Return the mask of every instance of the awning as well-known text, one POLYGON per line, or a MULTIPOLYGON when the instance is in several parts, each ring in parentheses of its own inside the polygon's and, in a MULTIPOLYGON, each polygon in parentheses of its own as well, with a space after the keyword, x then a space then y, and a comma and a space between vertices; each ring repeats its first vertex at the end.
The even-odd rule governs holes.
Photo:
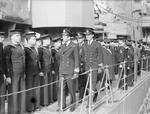
POLYGON ((90 0, 32 0, 32 26, 33 28, 44 27, 84 27, 93 28, 94 26, 94 11, 93 2, 90 0))
POLYGON ((131 33, 130 26, 124 23, 108 23, 106 27, 105 26, 105 31, 112 34, 117 35, 131 35, 131 33))

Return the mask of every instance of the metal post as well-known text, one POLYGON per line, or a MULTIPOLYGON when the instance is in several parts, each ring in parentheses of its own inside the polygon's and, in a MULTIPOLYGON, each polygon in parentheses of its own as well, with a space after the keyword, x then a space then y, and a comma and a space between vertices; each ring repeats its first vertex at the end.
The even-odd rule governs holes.
POLYGON ((148 57, 146 58, 147 62, 146 60, 147 64, 146 66, 147 68, 146 68, 148 72, 148 66, 149 67, 148 63, 149 65, 148 61, 148 57))
MULTIPOLYGON (((123 73, 124 67, 121 68, 121 71, 119 77, 118 84, 117 85, 117 89, 119 89, 119 84, 122 79, 122 75, 123 73)), ((122 64, 121 62, 122 67, 123 66, 122 64)))
POLYGON ((63 89, 64 77, 61 77, 60 79, 61 83, 60 81, 61 85, 61 92, 60 95, 61 93, 60 104, 60 112, 58 113, 63 114, 63 89))
POLYGON ((90 72, 89 77, 90 81, 89 79, 90 83, 89 84, 89 114, 92 114, 93 110, 92 112, 93 101, 93 97, 92 93, 93 95, 92 82, 92 69, 90 67, 90 72))
POLYGON ((103 34, 103 41, 105 39, 104 32, 104 30, 102 36, 103 34))
POLYGON ((143 64, 143 58, 141 58, 141 69, 139 70, 143 70, 144 69, 143 64))
MULTIPOLYGON (((136 52, 137 44, 135 45, 134 54, 134 80, 137 81, 137 53, 136 52)), ((137 43, 137 42, 136 41, 136 43, 137 43)))
MULTIPOLYGON (((106 65, 106 76, 108 80, 108 86, 110 90, 111 99, 111 103, 113 103, 113 96, 111 87, 110 78, 109 72, 108 65, 106 65)), ((108 95, 108 97, 109 97, 109 96, 108 95)))
POLYGON ((85 89, 82 101, 81 109, 80 110, 80 114, 82 114, 82 111, 84 100, 86 96, 86 92, 88 87, 89 81, 89 76, 88 76, 85 89))
MULTIPOLYGON (((108 105, 109 100, 108 96, 109 98, 108 91, 108 85, 107 81, 108 79, 107 75, 107 71, 105 71, 106 73, 106 75, 105 85, 106 91, 106 105, 108 105)), ((106 68, 105 70, 107 69, 107 65, 106 68)))
POLYGON ((126 61, 124 61, 123 65, 124 73, 123 77, 124 81, 124 92, 126 89, 126 85, 127 87, 126 82, 126 61))

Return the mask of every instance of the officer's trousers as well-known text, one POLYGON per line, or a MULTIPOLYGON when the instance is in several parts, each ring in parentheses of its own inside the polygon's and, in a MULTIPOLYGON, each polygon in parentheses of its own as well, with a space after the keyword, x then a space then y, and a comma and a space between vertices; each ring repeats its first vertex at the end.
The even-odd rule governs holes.
POLYGON ((133 68, 129 67, 131 68, 128 68, 126 72, 127 72, 127 81, 126 82, 128 86, 133 86, 134 80, 134 72, 133 68))
MULTIPOLYGON (((71 79, 71 78, 73 74, 69 75, 70 74, 65 75, 60 75, 60 77, 64 77, 63 88, 63 98, 62 103, 63 101, 62 105, 63 103, 63 108, 67 107, 66 106, 66 96, 65 89, 67 85, 69 92, 71 96, 71 100, 70 103, 71 101, 70 105, 74 103, 75 103, 76 98, 75 93, 75 88, 74 90, 75 86, 75 80, 71 79)), ((58 96, 59 94, 58 99, 58 105, 60 108, 61 93, 62 95, 61 90, 61 83, 59 83, 59 91, 58 96)), ((74 104, 71 108, 71 110, 74 110, 75 109, 75 105, 74 104)))
POLYGON ((120 81, 119 79, 119 88, 121 89, 126 89, 127 91, 127 85, 124 86, 124 85, 127 81, 127 78, 124 79, 124 71, 125 69, 120 67, 118 71, 120 81), (124 88, 124 87, 125 87, 126 88, 124 88))
MULTIPOLYGON (((26 106, 25 101, 26 101, 25 98, 25 92, 17 94, 14 94, 8 97, 8 114, 21 114, 25 113, 26 106)), ((25 81, 24 74, 14 74, 11 78, 11 84, 8 85, 8 93, 12 93, 20 91, 25 90, 25 81)))
MULTIPOLYGON (((48 106, 48 85, 43 87, 40 89, 40 101, 41 99, 40 104, 43 106, 48 106)), ((49 73, 47 72, 45 72, 43 77, 40 77, 40 84, 43 85, 48 84, 48 79, 49 73)), ((50 97, 50 96, 49 95, 49 97, 50 97)))
MULTIPOLYGON (((40 88, 32 90, 31 90, 27 92, 26 97, 27 95, 26 100, 27 98, 26 102, 27 106, 26 104, 26 110, 29 112, 34 111, 34 110, 39 108, 40 106, 40 88)), ((27 75, 26 80, 26 88, 28 89, 33 88, 39 86, 40 86, 40 78, 38 74, 34 74, 36 75, 27 75)))
MULTIPOLYGON (((79 87, 79 99, 82 99, 84 94, 87 80, 87 76, 85 75, 80 75, 78 79, 79 87)), ((81 74, 81 73, 82 72, 78 73, 81 74)))
POLYGON ((54 78, 50 72, 48 78, 48 83, 51 84, 49 85, 48 88, 48 94, 49 100, 48 98, 49 104, 54 102, 53 90, 54 84, 52 84, 49 83, 52 83, 54 80, 54 78))
POLYGON ((55 81, 58 81, 58 75, 60 74, 56 73, 59 71, 55 71, 57 72, 54 74, 52 74, 53 79, 52 83, 53 82, 57 82, 56 83, 53 84, 53 100, 56 101, 57 100, 58 92, 58 88, 59 82, 58 82, 55 81))
MULTIPOLYGON (((5 97, 0 97, 0 114, 5 114, 5 97)), ((7 94, 6 93, 6 81, 5 83, 4 78, 3 80, 2 78, 3 82, 1 82, 0 87, 0 96, 3 95, 7 94)), ((2 77, 2 76, 1 75, 1 77, 2 77)))

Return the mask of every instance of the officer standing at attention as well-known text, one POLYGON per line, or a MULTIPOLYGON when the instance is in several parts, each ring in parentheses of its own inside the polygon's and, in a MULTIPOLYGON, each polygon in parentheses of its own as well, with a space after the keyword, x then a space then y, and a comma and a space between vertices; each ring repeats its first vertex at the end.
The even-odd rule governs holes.
MULTIPOLYGON (((72 33, 67 29, 64 29, 62 34, 63 42, 64 43, 61 47, 59 52, 60 54, 60 60, 59 73, 59 77, 62 78, 67 79, 64 82, 64 84, 63 89, 64 87, 63 96, 63 108, 67 107, 66 106, 66 100, 65 89, 66 85, 67 85, 69 92, 71 96, 71 104, 75 103, 75 99, 76 101, 74 86, 75 86, 74 82, 75 83, 73 79, 78 76, 79 70, 79 55, 77 47, 71 40, 72 33)), ((74 111, 75 109, 75 105, 73 105, 72 107, 71 105, 70 111, 74 111)), ((60 89, 61 88, 59 84, 59 94, 60 96, 63 93, 60 93, 61 90, 60 89)), ((61 97, 59 96, 58 99, 59 105, 60 107, 60 99, 61 97)))
MULTIPOLYGON (((8 85, 8 93, 11 93, 20 91, 25 90, 25 53, 24 48, 21 44, 21 35, 20 30, 12 30, 11 29, 10 34, 11 43, 6 46, 4 50, 5 50, 6 69, 6 74, 8 85)), ((8 97, 8 114, 20 114, 25 113, 25 93, 20 93, 22 94, 15 94, 8 97)))
MULTIPOLYGON (((40 80, 41 84, 42 85, 49 84, 47 83, 52 83, 52 76, 50 75, 51 73, 51 57, 50 44, 51 40, 50 42, 50 35, 48 34, 44 34, 46 35, 42 35, 40 39, 38 39, 42 41, 42 45, 39 49, 39 53, 41 68, 41 73, 44 73, 41 76, 40 80)), ((49 106, 47 105, 53 102, 53 95, 52 86, 54 85, 49 85, 51 86, 42 87, 41 90, 41 105, 44 106, 49 106)))
MULTIPOLYGON (((26 88, 29 89, 35 87, 40 86, 40 76, 44 76, 42 75, 44 74, 40 73, 40 71, 41 68, 39 58, 39 54, 38 50, 36 46, 36 39, 35 32, 31 31, 28 31, 26 34, 27 45, 25 47, 26 64, 26 88)), ((40 108, 40 88, 32 90, 31 90, 26 93, 27 98, 26 102, 27 106, 26 108, 28 112, 32 112, 36 110, 39 110, 40 108)))
MULTIPOLYGON (((85 58, 84 62, 85 60, 85 70, 87 71, 91 68, 93 69, 98 68, 98 70, 96 70, 92 71, 92 88, 94 92, 96 92, 97 76, 98 73, 101 73, 101 68, 103 65, 103 55, 102 48, 101 44, 94 40, 94 34, 95 34, 91 29, 87 29, 85 33, 87 41, 87 42, 84 43, 83 46, 84 51, 85 55, 84 60, 85 58)), ((95 94, 93 98, 93 101, 96 102, 97 96, 97 94, 95 94)))
POLYGON ((127 76, 126 81, 127 86, 133 86, 134 84, 134 62, 131 61, 134 61, 134 47, 133 49, 132 44, 130 40, 129 40, 127 41, 126 42, 126 46, 127 44, 126 51, 126 59, 125 59, 127 63, 126 64, 126 72, 127 76))
MULTIPOLYGON (((83 33, 79 32, 78 31, 76 38, 77 36, 78 41, 79 45, 78 43, 79 47, 79 56, 80 70, 79 74, 83 74, 81 73, 85 72, 85 68, 84 53, 83 46, 85 38, 85 35, 83 33)), ((85 75, 81 75, 81 77, 80 75, 78 79, 79 87, 79 99, 81 100, 83 97, 85 89, 87 78, 85 75)))
MULTIPOLYGON (((5 38, 5 32, 0 32, 0 96, 3 95, 7 94, 6 93, 6 79, 5 81, 6 77, 5 74, 5 70, 4 55, 3 42, 5 38)), ((1 97, 0 100, 0 114, 5 114, 5 97, 1 97)))
MULTIPOLYGON (((119 69, 118 72, 120 80, 119 81, 119 88, 124 89, 123 84, 124 86, 124 82, 125 82, 123 77, 125 69, 123 68, 123 64, 121 64, 125 61, 127 53, 126 55, 126 48, 125 50, 126 46, 126 45, 124 41, 120 40, 119 42, 119 46, 117 50, 118 54, 117 52, 117 57, 119 65, 119 69)), ((127 84, 125 87, 126 91, 127 89, 127 84)))

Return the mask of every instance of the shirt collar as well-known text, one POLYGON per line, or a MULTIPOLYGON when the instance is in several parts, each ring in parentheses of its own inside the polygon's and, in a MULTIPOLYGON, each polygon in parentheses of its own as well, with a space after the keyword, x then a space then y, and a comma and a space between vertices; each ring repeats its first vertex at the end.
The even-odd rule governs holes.
POLYGON ((71 41, 67 41, 66 44, 67 47, 69 45, 71 41))
POLYGON ((89 41, 90 45, 91 45, 93 41, 93 39, 92 39, 89 41))

